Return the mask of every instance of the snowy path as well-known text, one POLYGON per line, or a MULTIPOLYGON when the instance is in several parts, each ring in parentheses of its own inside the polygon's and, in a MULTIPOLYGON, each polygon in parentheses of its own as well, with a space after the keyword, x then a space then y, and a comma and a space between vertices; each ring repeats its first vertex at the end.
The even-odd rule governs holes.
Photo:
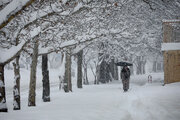
POLYGON ((122 85, 120 81, 116 81, 108 84, 94 85, 83 86, 83 89, 77 89, 75 85, 72 93, 64 93, 63 91, 59 91, 58 84, 54 81, 51 85, 51 102, 47 103, 42 102, 41 98, 42 96, 42 89, 39 81, 37 89, 37 107, 27 107, 28 87, 22 86, 24 88, 21 93, 22 107, 21 111, 13 111, 12 101, 12 95, 9 90, 7 97, 7 103, 9 111, 8 113, 0 113, 0 120, 180 120, 180 83, 170 84, 162 87, 161 77, 162 79, 162 74, 157 74, 153 76, 155 81, 151 84, 147 84, 145 78, 146 76, 131 76, 130 91, 125 93, 124 93, 122 89, 122 85))
MULTIPOLYGON (((60 92, 57 87, 52 88, 51 93, 51 103, 43 103, 41 100, 41 90, 38 90, 37 95, 37 107, 27 107, 27 98, 26 93, 22 93, 22 111, 14 111, 10 107, 8 113, 0 113, 1 120, 59 120, 57 119, 66 120, 146 120, 179 120, 180 116, 180 83, 173 84, 165 86, 161 86, 160 84, 149 84, 141 86, 135 84, 131 84, 131 90, 125 94, 122 90, 121 84, 117 82, 103 85, 92 85, 86 86, 82 89, 75 89, 75 91, 71 93, 60 92)), ((8 105, 13 102, 8 101, 8 105)))

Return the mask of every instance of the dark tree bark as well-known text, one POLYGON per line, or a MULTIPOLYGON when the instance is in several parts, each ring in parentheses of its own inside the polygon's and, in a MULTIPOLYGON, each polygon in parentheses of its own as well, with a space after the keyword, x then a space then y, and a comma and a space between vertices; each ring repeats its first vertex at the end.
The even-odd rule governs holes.
POLYGON ((115 64, 114 67, 115 65, 114 70, 114 79, 117 80, 119 79, 118 74, 118 68, 115 64))
POLYGON ((141 65, 140 56, 138 56, 137 59, 137 71, 136 72, 138 75, 141 74, 141 65))
POLYGON ((110 65, 109 69, 110 67, 111 80, 110 78, 111 81, 115 79, 115 66, 114 59, 111 59, 111 61, 109 65, 110 65))
MULTIPOLYGON (((19 55, 15 58, 15 62, 13 63, 14 69, 15 80, 13 90, 13 97, 14 95, 13 106, 14 108, 12 109, 16 110, 20 110, 21 106, 20 101, 20 68, 19 63, 20 55, 19 55)), ((19 43, 19 39, 16 39, 16 47, 19 43)))
POLYGON ((84 70, 83 73, 83 83, 84 85, 88 85, 89 83, 87 73, 87 64, 85 60, 84 58, 83 60, 83 57, 86 55, 82 56, 82 64, 84 70))
POLYGON ((100 66, 99 74, 98 72, 99 76, 99 82, 104 83, 105 83, 109 82, 110 78, 110 72, 109 68, 110 70, 109 65, 106 61, 103 60, 100 65, 99 68, 100 66))
POLYGON ((65 67, 65 71, 64 82, 63 80, 64 86, 63 87, 65 92, 67 92, 71 91, 72 93, 72 89, 71 76, 71 56, 70 52, 66 52, 66 60, 65 67))
POLYGON ((36 40, 34 44, 33 54, 32 59, 31 69, 30 78, 29 92, 28 101, 28 106, 36 106, 35 95, 36 97, 35 89, 36 91, 36 69, 37 65, 38 53, 38 40, 36 40))
POLYGON ((98 64, 96 72, 97 78, 97 80, 95 77, 94 84, 99 84, 99 81, 98 81, 100 77, 100 66, 98 64))
POLYGON ((4 75, 4 65, 0 64, 0 112, 8 112, 8 109, 6 105, 6 99, 5 88, 4 75))
POLYGON ((143 66, 142 70, 142 74, 145 74, 146 70, 145 72, 145 67, 146 61, 143 61, 142 65, 143 63, 142 67, 143 66))
POLYGON ((50 100, 50 89, 49 78, 48 63, 48 58, 47 54, 43 54, 45 55, 42 55, 42 71, 43 81, 42 79, 43 85, 43 89, 42 98, 44 102, 49 102, 50 100))
POLYGON ((105 64, 106 66, 105 61, 102 61, 100 65, 99 66, 99 72, 98 70, 99 74, 98 72, 99 76, 99 82, 104 83, 106 83, 106 74, 105 70, 106 72, 105 66, 105 64))
POLYGON ((77 86, 78 88, 82 88, 82 60, 83 50, 81 50, 81 51, 77 53, 77 60, 78 58, 77 63, 77 86))
POLYGON ((13 103, 14 108, 12 109, 16 110, 20 110, 21 109, 20 98, 20 71, 19 60, 20 56, 17 56, 16 59, 17 60, 13 63, 14 69, 15 80, 14 84, 15 82, 13 89, 13 94, 14 98, 13 103))
POLYGON ((83 84, 88 85, 89 83, 87 73, 87 65, 84 65, 84 74, 83 81, 84 79, 83 84))
POLYGON ((157 72, 157 68, 156 70, 157 66, 156 68, 157 64, 157 61, 154 61, 153 64, 153 72, 157 72))
POLYGON ((108 82, 112 81, 110 77, 110 73, 111 75, 110 70, 110 66, 106 61, 105 69, 106 79, 105 77, 106 82, 108 82))

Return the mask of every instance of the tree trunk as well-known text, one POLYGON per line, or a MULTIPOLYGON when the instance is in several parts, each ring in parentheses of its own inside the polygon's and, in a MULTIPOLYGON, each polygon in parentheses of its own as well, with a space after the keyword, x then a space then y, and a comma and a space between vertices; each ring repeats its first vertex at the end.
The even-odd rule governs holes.
POLYGON ((156 70, 157 66, 156 68, 157 64, 157 61, 154 61, 153 64, 153 72, 157 72, 157 68, 156 70))
POLYGON ((99 84, 100 74, 100 65, 97 65, 96 71, 97 79, 95 79, 94 84, 99 84))
POLYGON ((111 80, 110 78, 111 81, 115 79, 115 68, 114 63, 115 65, 114 60, 115 59, 111 59, 111 62, 108 64, 110 65, 109 68, 110 68, 111 80))
POLYGON ((4 65, 0 65, 0 112, 8 112, 8 109, 6 105, 6 101, 5 88, 4 74, 4 65))
POLYGON ((65 70, 65 75, 63 83, 64 83, 64 91, 67 92, 72 91, 71 77, 71 57, 70 53, 66 52, 66 57, 65 70))
POLYGON ((14 98, 13 103, 14 108, 12 109, 16 110, 20 110, 21 106, 20 101, 20 71, 19 60, 20 56, 17 56, 16 59, 17 60, 13 63, 14 69, 15 80, 13 90, 13 94, 14 98))
POLYGON ((84 82, 82 82, 86 85, 88 85, 89 84, 87 74, 87 65, 88 64, 84 65, 84 78, 83 76, 84 82))
POLYGON ((142 73, 145 74, 146 73, 145 69, 146 61, 143 61, 143 66, 142 73))
POLYGON ((106 65, 105 70, 105 75, 106 75, 105 79, 107 83, 111 81, 110 74, 110 67, 109 63, 106 62, 106 63, 105 67, 106 65))
POLYGON ((48 63, 48 58, 47 54, 43 55, 42 56, 42 71, 43 81, 42 79, 43 85, 43 89, 42 98, 44 102, 49 102, 50 100, 50 89, 49 78, 48 63))
POLYGON ((106 64, 104 60, 103 60, 99 66, 100 67, 98 73, 99 71, 98 75, 99 73, 99 82, 104 83, 106 83, 106 71, 105 67, 106 69, 106 64))
POLYGON ((82 88, 82 60, 83 50, 81 50, 81 51, 77 53, 77 60, 78 58, 77 65, 77 86, 78 88, 82 88))
POLYGON ((32 60, 31 69, 30 78, 29 93, 28 102, 28 106, 36 106, 35 100, 36 92, 35 94, 36 86, 36 69, 37 65, 38 53, 38 41, 39 40, 35 41, 34 46, 32 60))
POLYGON ((109 82, 110 78, 110 71, 109 64, 104 60, 103 60, 100 65, 99 68, 100 66, 99 72, 98 70, 99 74, 98 72, 99 78, 99 82, 104 83, 105 83, 109 82))
POLYGON ((114 69, 114 79, 116 80, 120 79, 118 77, 118 66, 114 65, 115 66, 114 69))
POLYGON ((140 61, 140 57, 138 55, 137 60, 137 71, 136 72, 138 76, 140 73, 141 65, 140 61))

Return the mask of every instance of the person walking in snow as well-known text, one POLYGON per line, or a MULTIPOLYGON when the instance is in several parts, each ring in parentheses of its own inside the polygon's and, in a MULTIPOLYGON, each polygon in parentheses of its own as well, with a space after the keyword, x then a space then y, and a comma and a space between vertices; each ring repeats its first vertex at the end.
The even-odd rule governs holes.
POLYGON ((123 88, 124 92, 128 91, 129 87, 130 71, 129 68, 127 66, 123 66, 122 70, 121 71, 121 75, 120 75, 122 80, 123 86, 123 88))

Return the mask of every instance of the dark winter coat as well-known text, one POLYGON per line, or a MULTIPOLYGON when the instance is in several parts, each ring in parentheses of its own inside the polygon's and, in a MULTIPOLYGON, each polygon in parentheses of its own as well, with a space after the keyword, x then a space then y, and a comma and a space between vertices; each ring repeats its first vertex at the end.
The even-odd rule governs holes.
POLYGON ((123 90, 126 91, 129 89, 129 83, 130 75, 130 71, 128 67, 127 66, 123 67, 123 69, 121 71, 121 77, 123 85, 123 90))

